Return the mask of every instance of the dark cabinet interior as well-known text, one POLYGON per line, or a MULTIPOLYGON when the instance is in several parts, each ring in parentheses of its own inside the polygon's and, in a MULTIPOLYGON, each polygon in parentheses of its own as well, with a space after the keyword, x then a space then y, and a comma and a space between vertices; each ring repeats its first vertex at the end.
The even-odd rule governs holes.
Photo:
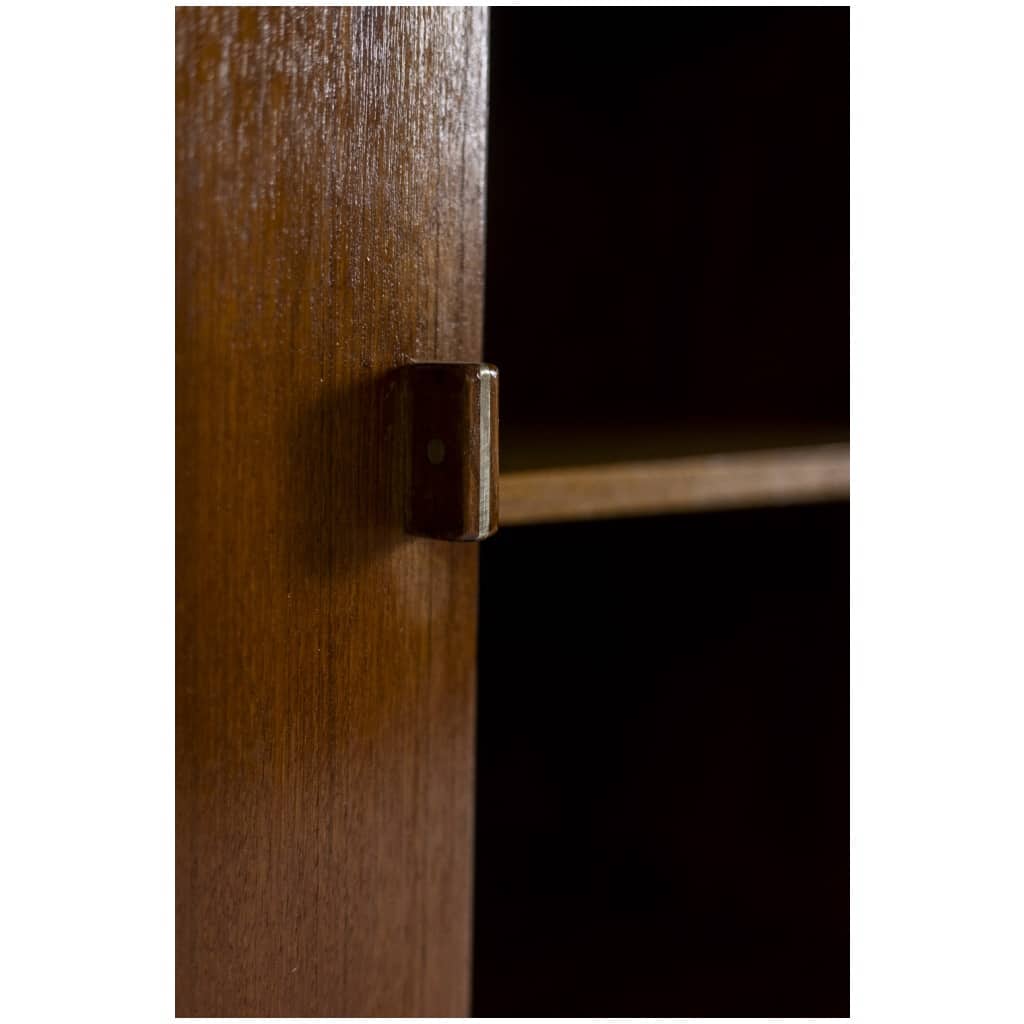
POLYGON ((478 744, 474 998, 475 1015, 844 1016, 848 1013, 848 507, 840 504, 524 528, 501 531, 482 551, 478 744))
POLYGON ((662 450, 708 449, 734 438, 758 444, 848 437, 849 234, 848 229, 849 80, 847 8, 708 8, 580 11, 494 8, 491 12, 485 333, 485 356, 501 367, 503 452, 510 469, 529 461, 539 435, 551 444, 553 427, 578 438, 586 430, 635 434, 641 447, 670 435, 662 450))
MULTIPOLYGON (((704 510, 696 514, 513 526, 486 543, 481 554, 473 1001, 474 1015, 838 1015, 848 1014, 848 503, 832 501, 704 510)), ((849 291, 849 12, 845 8, 570 10, 494 8, 491 13, 485 357, 502 368, 502 473, 725 452, 840 444, 848 439, 849 291)))

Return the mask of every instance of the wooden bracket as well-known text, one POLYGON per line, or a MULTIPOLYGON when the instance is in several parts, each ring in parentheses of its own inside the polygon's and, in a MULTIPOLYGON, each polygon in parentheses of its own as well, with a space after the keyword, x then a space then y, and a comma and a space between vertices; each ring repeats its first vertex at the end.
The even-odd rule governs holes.
POLYGON ((498 371, 493 365, 473 363, 420 363, 404 367, 409 429, 409 455, 410 461, 407 530, 412 534, 454 541, 479 541, 495 533, 498 527, 498 371))

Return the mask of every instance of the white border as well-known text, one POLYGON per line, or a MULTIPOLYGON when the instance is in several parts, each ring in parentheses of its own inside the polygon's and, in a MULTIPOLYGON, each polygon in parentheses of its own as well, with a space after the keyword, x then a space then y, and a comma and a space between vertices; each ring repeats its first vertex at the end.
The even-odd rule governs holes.
MULTIPOLYGON (((1 424, 4 455, 0 759, 4 809, 2 951, 5 1014, 10 1020, 169 1020, 173 1003, 173 644, 173 150, 172 11, 168 5, 20 5, 5 8, 0 84, 4 113, 1 424)), ((853 500, 852 593, 853 729, 853 1020, 1019 1020, 1022 949, 1022 600, 1022 285, 1024 278, 1022 18, 1017 4, 863 4, 853 10, 853 500)))

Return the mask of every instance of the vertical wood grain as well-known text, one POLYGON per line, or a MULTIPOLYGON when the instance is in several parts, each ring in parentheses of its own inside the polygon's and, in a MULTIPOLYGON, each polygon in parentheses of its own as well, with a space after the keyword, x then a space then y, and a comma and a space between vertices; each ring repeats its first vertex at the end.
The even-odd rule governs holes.
POLYGON ((477 549, 404 534, 394 371, 411 360, 480 360, 487 13, 480 8, 181 8, 176 14, 177 54, 177 1013, 182 1016, 466 1015, 468 1004, 477 549))

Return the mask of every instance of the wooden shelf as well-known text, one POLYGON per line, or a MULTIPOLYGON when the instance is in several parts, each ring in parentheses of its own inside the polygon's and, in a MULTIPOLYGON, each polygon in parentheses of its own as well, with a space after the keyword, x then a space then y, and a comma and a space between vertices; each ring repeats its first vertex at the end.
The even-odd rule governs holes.
POLYGON ((501 473, 500 522, 505 526, 675 513, 703 510, 791 504, 844 499, 849 495, 849 445, 844 442, 688 455, 681 457, 513 470, 501 473))

